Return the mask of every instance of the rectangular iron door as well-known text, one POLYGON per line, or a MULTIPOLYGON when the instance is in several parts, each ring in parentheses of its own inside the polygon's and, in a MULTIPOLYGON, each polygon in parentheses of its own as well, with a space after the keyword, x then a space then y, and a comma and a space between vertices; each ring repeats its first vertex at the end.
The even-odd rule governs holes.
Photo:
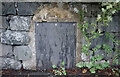
POLYGON ((50 22, 44 22, 40 23, 35 23, 35 36, 36 52, 36 63, 37 61, 36 66, 37 70, 44 69, 52 69, 52 65, 61 66, 61 64, 64 60, 65 66, 65 68, 69 69, 75 67, 76 55, 76 25, 77 27, 76 23, 72 22, 58 22, 54 23, 50 22))

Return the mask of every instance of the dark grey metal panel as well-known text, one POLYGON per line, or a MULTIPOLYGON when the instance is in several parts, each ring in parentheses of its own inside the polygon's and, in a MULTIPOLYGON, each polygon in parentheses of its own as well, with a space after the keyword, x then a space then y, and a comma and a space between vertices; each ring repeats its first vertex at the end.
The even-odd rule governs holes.
POLYGON ((37 70, 42 69, 51 69, 53 64, 57 66, 60 66, 63 60, 65 63, 65 67, 68 68, 73 68, 75 66, 76 48, 76 23, 65 23, 67 22, 60 23, 62 22, 58 23, 59 22, 55 23, 52 23, 44 22, 42 23, 36 23, 35 28, 36 37, 35 35, 36 41, 36 49, 37 63, 36 67, 37 65, 37 70))

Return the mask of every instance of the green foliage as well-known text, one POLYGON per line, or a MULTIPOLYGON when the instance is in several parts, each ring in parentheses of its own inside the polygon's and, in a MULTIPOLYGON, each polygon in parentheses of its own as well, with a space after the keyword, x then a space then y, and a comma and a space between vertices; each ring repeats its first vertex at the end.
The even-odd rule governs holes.
MULTIPOLYGON (((80 62, 75 65, 80 68, 87 67, 89 68, 91 73, 96 73, 94 72, 98 69, 104 69, 108 67, 111 67, 109 66, 112 65, 107 62, 106 61, 101 64, 102 63, 98 63, 103 60, 103 56, 99 55, 94 55, 94 52, 96 52, 100 50, 101 50, 108 54, 112 54, 114 52, 115 52, 119 53, 120 51, 120 50, 116 48, 114 49, 109 45, 105 43, 105 44, 100 45, 98 44, 93 48, 91 49, 90 47, 92 43, 91 44, 91 40, 99 38, 101 36, 103 36, 103 33, 101 33, 101 28, 100 30, 99 26, 108 26, 109 22, 113 21, 112 20, 112 15, 119 11, 120 9, 120 2, 118 1, 116 2, 105 2, 101 3, 102 8, 101 9, 102 13, 98 14, 98 15, 95 22, 89 23, 86 21, 84 21, 84 16, 85 18, 84 14, 85 14, 83 10, 79 11, 81 12, 80 15, 80 22, 78 26, 79 26, 82 32, 83 36, 84 36, 86 41, 87 41, 87 44, 83 45, 82 46, 82 52, 86 54, 86 56, 87 54, 89 58, 89 62, 80 62), (92 28, 88 34, 87 30, 88 32, 90 25, 92 28), (89 56, 92 55, 92 57, 89 56)), ((112 42, 116 45, 120 45, 120 41, 116 40, 114 35, 110 35, 112 34, 105 32, 107 33, 104 33, 106 37, 106 39, 108 39, 112 40, 112 42)), ((118 62, 120 55, 120 54, 116 54, 114 55, 113 55, 112 60, 112 64, 120 64, 119 60, 118 62)))
MULTIPOLYGON (((96 70, 99 69, 104 69, 111 66, 109 64, 108 62, 101 63, 97 63, 96 59, 94 58, 93 57, 92 61, 88 62, 80 62, 75 65, 80 68, 86 67, 89 68, 91 73, 96 73, 96 70)), ((98 60, 97 58, 98 62, 101 58, 98 60)))
POLYGON ((62 66, 61 66, 58 68, 54 65, 51 66, 55 69, 53 70, 55 75, 66 75, 66 72, 64 67, 63 67, 65 63, 63 62, 62 61, 62 66))

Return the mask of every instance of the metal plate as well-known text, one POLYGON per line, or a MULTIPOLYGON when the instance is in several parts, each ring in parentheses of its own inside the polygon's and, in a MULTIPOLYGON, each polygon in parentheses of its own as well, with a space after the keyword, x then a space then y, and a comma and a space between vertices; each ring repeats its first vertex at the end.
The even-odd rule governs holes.
POLYGON ((40 23, 36 23, 35 26, 35 32, 36 36, 35 34, 36 42, 35 40, 36 46, 36 56, 37 62, 36 64, 37 70, 42 69, 51 69, 53 64, 57 66, 61 66, 62 61, 66 62, 65 63, 65 68, 73 68, 75 66, 76 50, 76 23, 68 23, 70 22, 66 23, 67 22, 60 23, 62 22, 58 23, 53 23, 44 22, 40 23))

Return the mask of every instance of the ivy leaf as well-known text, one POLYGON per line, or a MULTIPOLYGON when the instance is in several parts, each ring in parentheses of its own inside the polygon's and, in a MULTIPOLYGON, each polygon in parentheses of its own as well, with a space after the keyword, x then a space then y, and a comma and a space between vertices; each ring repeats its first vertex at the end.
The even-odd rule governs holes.
POLYGON ((62 68, 62 71, 63 75, 67 75, 66 74, 65 68, 62 68))
POLYGON ((90 62, 88 63, 86 63, 86 67, 90 68, 94 65, 90 62))
POLYGON ((97 69, 101 69, 101 68, 100 64, 95 64, 95 68, 97 69))
POLYGON ((96 73, 95 70, 95 68, 91 68, 90 71, 92 73, 96 73))
POLYGON ((101 17, 100 13, 99 15, 98 13, 97 20, 98 21, 100 21, 101 17))
POLYGON ((54 65, 51 66, 54 68, 56 68, 56 66, 54 65))
POLYGON ((106 68, 109 67, 109 63, 108 62, 104 62, 102 65, 102 67, 106 68))
POLYGON ((99 45, 95 46, 99 49, 101 48, 101 45, 99 45))
POLYGON ((103 57, 99 55, 96 57, 97 61, 99 61, 103 59, 103 57))
POLYGON ((103 8, 102 7, 102 12, 105 13, 107 11, 103 8))
POLYGON ((112 4, 108 4, 110 5, 105 8, 107 9, 111 9, 112 8, 112 4))
POLYGON ((86 65, 82 62, 80 62, 75 65, 80 68, 81 68, 85 66, 86 65))
POLYGON ((112 13, 113 14, 117 11, 115 10, 113 10, 112 13))
POLYGON ((95 57, 94 56, 89 60, 94 61, 95 61, 95 57))
POLYGON ((64 64, 64 60, 62 63, 63 67, 65 63, 64 64))

